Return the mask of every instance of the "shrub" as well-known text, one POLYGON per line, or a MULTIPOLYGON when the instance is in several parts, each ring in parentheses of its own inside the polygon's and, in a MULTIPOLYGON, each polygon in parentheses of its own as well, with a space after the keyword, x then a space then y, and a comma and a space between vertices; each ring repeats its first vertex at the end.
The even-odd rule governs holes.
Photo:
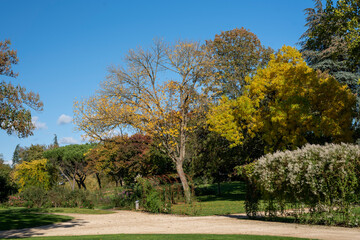
POLYGON ((25 205, 25 202, 20 195, 13 195, 8 197, 8 202, 6 204, 7 206, 12 207, 21 207, 25 205))
POLYGON ((114 207, 119 207, 124 208, 131 209, 134 207, 134 203, 137 199, 137 198, 132 190, 120 188, 121 189, 118 189, 110 199, 111 199, 111 202, 114 207))
POLYGON ((24 199, 24 206, 29 207, 34 207, 39 208, 44 206, 44 205, 48 206, 49 205, 48 203, 47 194, 45 190, 43 188, 35 186, 31 186, 26 188, 21 192, 20 196, 24 199))
POLYGON ((328 224, 339 224, 351 226, 358 224, 352 214, 352 207, 359 202, 359 198, 360 186, 359 182, 360 176, 360 148, 358 145, 344 144, 327 144, 324 146, 307 144, 303 148, 293 151, 277 152, 273 154, 267 154, 256 161, 252 166, 239 169, 248 180, 250 188, 246 202, 246 208, 248 216, 258 215, 261 210, 265 210, 265 215, 273 217, 279 213, 283 213, 286 208, 296 209, 292 214, 301 221, 328 224), (263 209, 260 208, 260 198, 264 200, 264 204, 263 209))
POLYGON ((144 209, 147 211, 154 213, 165 213, 170 212, 171 208, 171 195, 167 194, 165 194, 166 189, 159 186, 159 187, 155 188, 148 179, 142 178, 137 178, 137 185, 135 185, 135 192, 139 195, 142 200, 142 204, 144 209))

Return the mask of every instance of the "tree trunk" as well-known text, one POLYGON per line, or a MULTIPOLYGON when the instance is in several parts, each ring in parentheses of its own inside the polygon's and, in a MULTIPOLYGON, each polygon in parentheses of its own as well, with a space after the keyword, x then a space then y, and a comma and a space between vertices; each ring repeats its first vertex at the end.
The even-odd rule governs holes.
POLYGON ((100 190, 102 188, 101 183, 100 174, 98 173, 95 174, 96 176, 99 188, 100 190))
POLYGON ((79 191, 81 189, 81 185, 79 180, 76 179, 76 181, 79 191))
POLYGON ((190 203, 191 201, 191 196, 190 187, 189 187, 187 179, 183 170, 183 167, 181 163, 177 163, 176 166, 177 172, 180 178, 183 188, 185 196, 185 199, 186 203, 190 203))

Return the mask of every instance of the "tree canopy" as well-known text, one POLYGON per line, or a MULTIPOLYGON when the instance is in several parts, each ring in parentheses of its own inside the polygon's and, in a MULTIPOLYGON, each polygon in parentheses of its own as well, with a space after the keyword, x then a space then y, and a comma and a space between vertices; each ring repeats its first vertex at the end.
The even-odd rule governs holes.
MULTIPOLYGON (((19 85, 15 86, 10 82, 4 80, 0 82, 0 128, 4 130, 9 134, 15 134, 21 138, 32 135, 35 128, 32 122, 31 113, 31 109, 39 111, 43 110, 43 104, 40 100, 39 95, 32 92, 27 92, 25 88, 19 85)), ((12 70, 12 65, 13 65, 18 63, 17 52, 10 49, 10 43, 10 40, 0 41, 0 75, 15 78, 19 75, 12 70)))
POLYGON ((273 55, 266 67, 258 70, 256 75, 247 78, 248 85, 243 96, 233 100, 223 97, 219 105, 213 106, 208 115, 208 121, 212 129, 237 144, 242 144, 245 138, 254 136, 259 133, 268 145, 269 150, 300 147, 307 142, 318 141, 348 142, 352 141, 352 120, 354 116, 355 98, 346 85, 342 85, 329 75, 317 73, 306 64, 301 55, 296 49, 284 46, 277 55, 273 55))
POLYGON ((81 145, 75 144, 73 145, 69 145, 62 147, 55 148, 45 151, 43 154, 45 158, 49 159, 50 163, 54 166, 60 171, 62 176, 68 181, 73 191, 75 187, 75 183, 77 183, 79 189, 82 188, 86 189, 85 180, 87 176, 87 162, 85 158, 86 154, 90 149, 95 146, 91 144, 83 144, 81 145))
POLYGON ((215 35, 215 39, 206 41, 206 47, 209 52, 209 57, 213 59, 212 63, 213 63, 214 78, 206 78, 209 92, 210 91, 217 97, 224 95, 228 96, 231 99, 241 96, 245 88, 246 83, 245 78, 249 75, 256 73, 257 68, 265 66, 270 59, 270 55, 274 52, 271 48, 267 48, 263 46, 257 36, 253 33, 243 28, 236 28, 229 31, 225 31, 220 34, 215 35))
POLYGON ((125 59, 127 66, 123 68, 110 67, 110 75, 107 81, 103 82, 97 95, 81 102, 75 102, 75 116, 74 120, 80 130, 84 131, 91 138, 101 138, 115 128, 119 127, 128 126, 138 131, 146 133, 160 142, 163 148, 175 164, 184 189, 187 201, 190 201, 190 189, 183 168, 185 157, 188 134, 191 129, 188 123, 191 116, 195 115, 200 105, 202 97, 199 86, 206 71, 208 58, 206 52, 199 43, 180 41, 172 45, 157 41, 148 51, 140 48, 136 50, 130 50, 125 59))

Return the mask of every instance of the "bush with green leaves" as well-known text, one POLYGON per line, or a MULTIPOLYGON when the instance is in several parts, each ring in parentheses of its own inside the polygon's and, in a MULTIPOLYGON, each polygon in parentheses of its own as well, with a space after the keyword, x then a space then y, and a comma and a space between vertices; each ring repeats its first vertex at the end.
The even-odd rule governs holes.
POLYGON ((20 193, 9 197, 9 201, 7 203, 8 206, 17 206, 33 208, 52 207, 67 207, 90 208, 90 209, 94 207, 94 196, 88 191, 81 189, 72 191, 72 190, 63 186, 57 186, 47 191, 43 188, 38 186, 31 186, 26 188, 20 193))
POLYGON ((171 197, 168 193, 167 195, 165 187, 157 186, 153 186, 156 184, 153 184, 149 179, 139 177, 136 179, 137 183, 135 187, 135 191, 139 193, 141 197, 141 201, 140 203, 144 209, 145 210, 154 213, 167 213, 171 211, 171 197))
POLYGON ((275 217, 281 213, 285 213, 287 209, 292 209, 292 214, 297 219, 309 223, 318 223, 330 225, 338 225, 357 226, 359 218, 353 215, 352 208, 360 202, 360 146, 349 144, 327 144, 323 146, 308 144, 301 148, 294 151, 284 151, 266 155, 257 160, 250 166, 239 168, 240 172, 247 178, 249 186, 248 196, 246 202, 246 211, 249 216, 259 215, 263 210, 266 216, 275 217))

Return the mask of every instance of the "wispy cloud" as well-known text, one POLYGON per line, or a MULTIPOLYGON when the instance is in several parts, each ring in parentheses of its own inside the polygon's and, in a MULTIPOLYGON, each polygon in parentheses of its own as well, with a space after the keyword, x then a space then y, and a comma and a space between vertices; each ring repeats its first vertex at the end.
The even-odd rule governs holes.
POLYGON ((46 129, 48 128, 45 122, 41 122, 39 121, 39 117, 35 116, 32 117, 32 122, 34 125, 36 129, 37 130, 42 129, 46 129))
POLYGON ((57 123, 57 124, 61 125, 71 123, 72 119, 72 117, 64 114, 63 114, 58 118, 57 123))
POLYGON ((71 137, 64 137, 60 139, 59 142, 61 144, 78 144, 79 142, 79 141, 71 137))

